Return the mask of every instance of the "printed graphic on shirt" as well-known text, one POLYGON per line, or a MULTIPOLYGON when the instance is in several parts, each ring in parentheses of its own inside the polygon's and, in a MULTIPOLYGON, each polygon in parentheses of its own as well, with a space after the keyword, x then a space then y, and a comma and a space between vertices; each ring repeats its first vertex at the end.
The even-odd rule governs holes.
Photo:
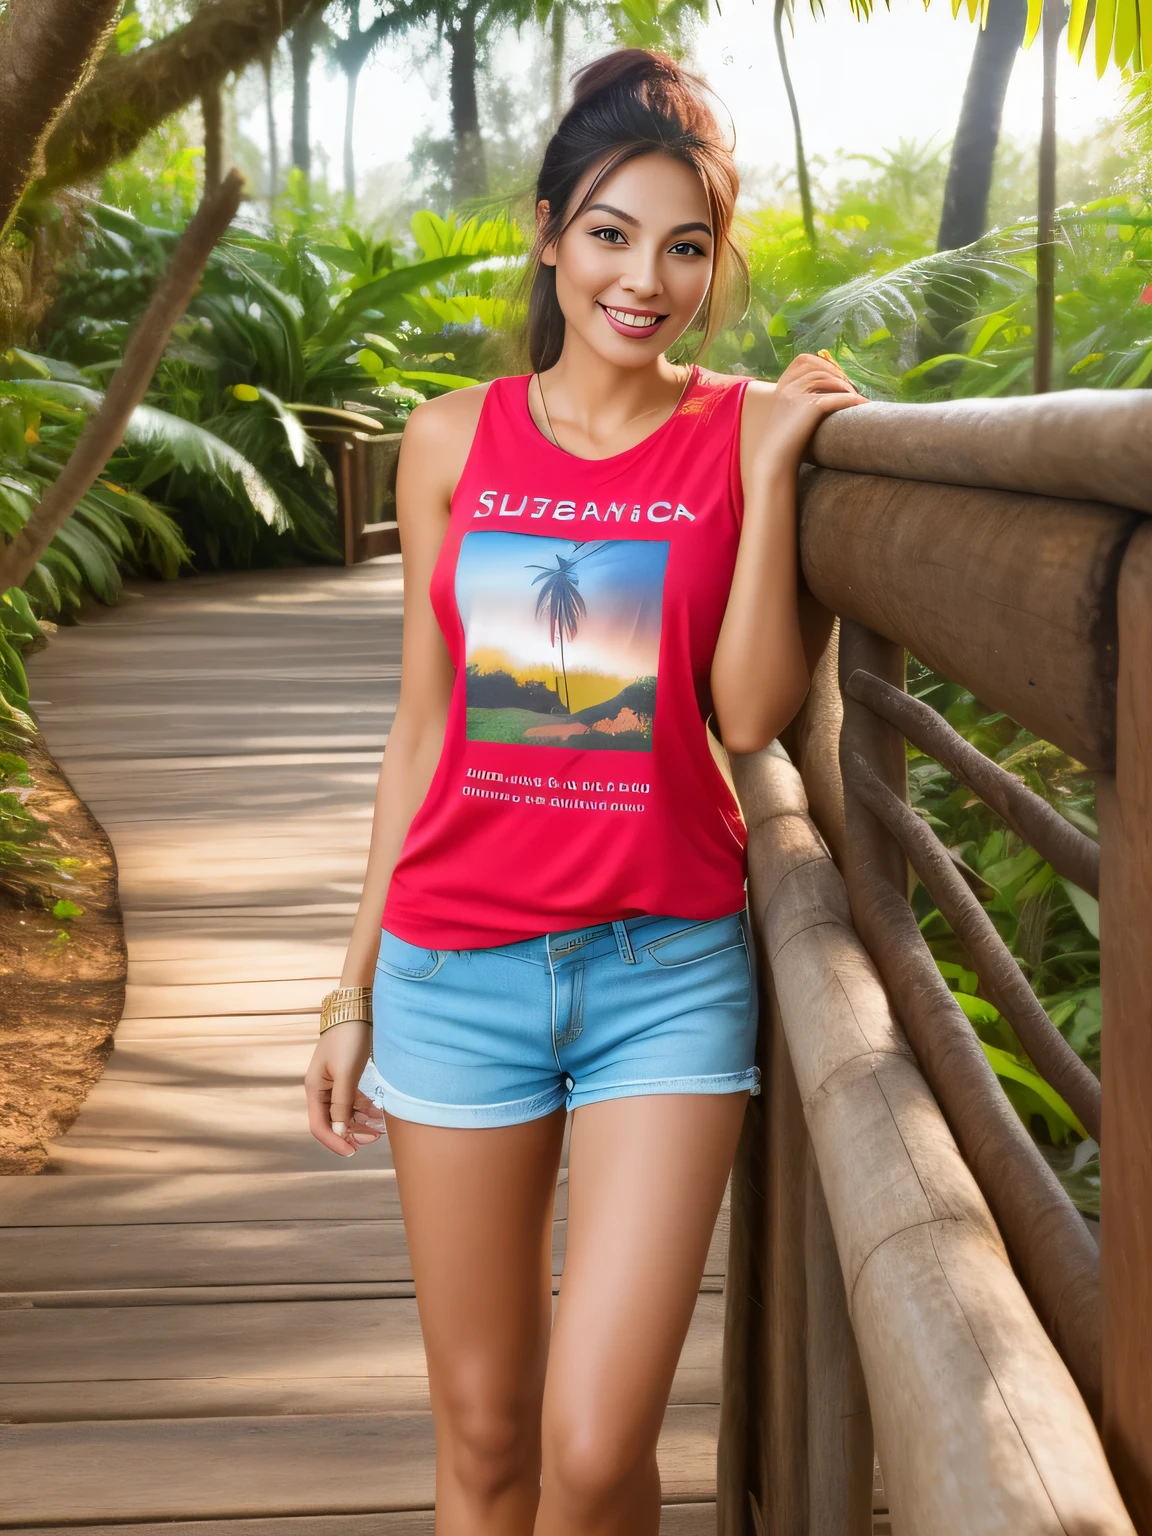
POLYGON ((490 530, 472 530, 462 538, 456 573, 456 601, 465 632, 467 739, 512 744, 651 751, 664 582, 669 546, 668 540, 572 540, 490 530))

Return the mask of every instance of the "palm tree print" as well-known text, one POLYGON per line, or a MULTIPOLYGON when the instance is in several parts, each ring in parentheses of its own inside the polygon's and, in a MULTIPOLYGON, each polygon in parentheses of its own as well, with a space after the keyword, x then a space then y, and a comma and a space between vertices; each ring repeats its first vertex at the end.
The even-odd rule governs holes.
POLYGON ((547 613, 551 645, 555 647, 559 635, 561 670, 564 679, 565 707, 571 713, 571 704, 563 641, 574 639, 578 631, 580 620, 586 616, 587 608, 579 587, 578 578, 570 573, 577 563, 607 547, 605 540, 580 554, 566 558, 557 554, 554 567, 529 564, 525 568, 540 571, 531 584, 543 583, 536 604, 535 615, 538 619, 547 613))

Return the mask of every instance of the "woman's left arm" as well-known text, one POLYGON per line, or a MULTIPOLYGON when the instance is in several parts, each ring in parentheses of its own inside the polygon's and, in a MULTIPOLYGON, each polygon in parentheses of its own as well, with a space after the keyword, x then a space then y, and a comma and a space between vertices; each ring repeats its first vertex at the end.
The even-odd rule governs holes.
POLYGON ((791 363, 775 386, 751 384, 746 392, 741 427, 741 470, 744 493, 743 523, 731 588, 711 667, 711 691, 717 725, 725 748, 732 753, 754 752, 770 744, 795 716, 811 684, 811 665, 805 650, 797 549, 797 488, 799 468, 808 443, 820 422, 836 411, 864 401, 836 363, 803 354, 791 363))

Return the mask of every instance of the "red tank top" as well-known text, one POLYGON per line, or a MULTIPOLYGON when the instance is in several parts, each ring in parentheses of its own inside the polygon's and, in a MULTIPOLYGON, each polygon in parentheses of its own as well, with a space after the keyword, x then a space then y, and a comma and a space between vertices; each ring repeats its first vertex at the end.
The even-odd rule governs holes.
POLYGON ((411 823, 388 889, 382 924, 410 943, 436 948, 486 947, 644 913, 704 920, 737 910, 745 904, 746 830, 737 802, 706 741, 711 664, 731 585, 743 510, 739 462, 739 422, 746 381, 694 370, 674 415, 637 446, 592 462, 569 454, 544 438, 528 412, 528 375, 495 380, 488 389, 431 581, 430 597, 456 672, 442 754, 424 801, 411 823))

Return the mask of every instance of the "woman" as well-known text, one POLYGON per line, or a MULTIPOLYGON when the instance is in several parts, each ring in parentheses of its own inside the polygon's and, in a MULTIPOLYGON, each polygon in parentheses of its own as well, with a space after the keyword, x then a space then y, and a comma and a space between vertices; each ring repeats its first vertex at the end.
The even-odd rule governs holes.
POLYGON ((339 990, 324 1001, 325 1026, 306 1080, 312 1133, 344 1157, 388 1128, 427 1354, 437 1448, 437 1529, 453 1536, 601 1533, 655 1536, 661 1505, 655 1446, 750 1093, 757 1092, 755 982, 745 901, 745 828, 706 721, 711 713, 728 753, 762 749, 792 719, 809 686, 797 588, 795 493, 800 456, 819 421, 860 398, 833 362, 802 356, 774 386, 672 364, 666 350, 690 328, 711 339, 742 268, 730 234, 738 180, 700 82, 660 55, 623 49, 585 69, 540 170, 528 338, 533 370, 419 405, 405 430, 396 490, 406 592, 400 699, 381 774, 365 883, 339 990), (567 1111, 573 1109, 564 1282, 553 1327, 551 1241, 553 1200, 567 1111), (384 1118, 357 1088, 371 1052, 384 1118))

